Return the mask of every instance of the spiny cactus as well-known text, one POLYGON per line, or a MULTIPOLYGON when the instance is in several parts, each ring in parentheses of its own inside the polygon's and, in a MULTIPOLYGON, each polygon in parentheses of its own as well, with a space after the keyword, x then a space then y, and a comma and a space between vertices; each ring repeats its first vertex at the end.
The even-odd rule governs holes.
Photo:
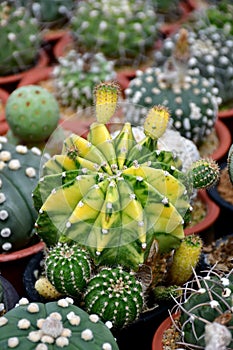
POLYGON ((231 182, 233 186, 233 146, 232 144, 228 152, 227 162, 227 166, 230 182, 231 180, 231 182))
POLYGON ((114 70, 114 62, 106 59, 102 53, 80 53, 72 50, 67 53, 67 56, 58 58, 58 63, 52 72, 54 88, 55 88, 54 94, 57 99, 63 106, 70 107, 75 110, 84 108, 92 105, 92 92, 97 82, 102 81, 110 81, 116 78, 116 74, 114 70))
POLYGON ((60 116, 58 103, 52 94, 44 88, 36 85, 26 85, 28 86, 23 86, 16 89, 11 93, 7 101, 5 111, 6 109, 6 119, 10 127, 9 137, 12 143, 24 143, 30 145, 35 145, 40 143, 46 141, 58 125, 58 121, 60 116))
MULTIPOLYGON (((223 108, 225 104, 232 100, 233 82, 233 59, 232 54, 233 40, 233 36, 221 29, 215 27, 208 24, 209 25, 204 28, 196 30, 188 30, 188 40, 190 44, 190 57, 188 61, 188 67, 193 70, 199 69, 200 75, 208 79, 217 92, 217 94, 219 101, 219 107, 223 108)), ((179 33, 176 34, 166 39, 159 51, 155 52, 155 66, 162 65, 172 53, 173 50, 179 37, 179 33)))
POLYGON ((91 267, 87 252, 76 244, 69 246, 66 244, 58 244, 58 245, 50 249, 46 257, 45 262, 45 272, 48 279, 52 284, 58 292, 67 295, 77 298, 81 295, 81 293, 86 286, 87 281, 90 277, 91 271, 91 267))
POLYGON ((138 318, 142 310, 144 302, 142 285, 135 277, 134 272, 126 272, 120 266, 115 268, 104 268, 97 274, 88 281, 84 295, 84 302, 86 310, 90 313, 95 313, 99 315, 103 321, 112 321, 113 327, 121 328, 138 318))
POLYGON ((214 160, 210 159, 200 159, 192 165, 190 170, 188 172, 191 176, 194 187, 198 189, 203 188, 208 188, 216 184, 219 179, 219 167, 217 163, 214 160))
POLYGON ((19 305, 11 310, 0 318, 0 345, 1 349, 11 349, 16 347, 20 350, 25 350, 29 349, 42 350, 66 348, 83 350, 87 349, 94 350, 98 349, 109 350, 117 350, 118 346, 112 334, 106 325, 101 321, 97 315, 93 314, 88 314, 77 306, 73 305, 73 300, 70 298, 61 299, 55 302, 50 302, 45 304, 41 303, 29 303, 25 297, 19 301, 19 305))
POLYGON ((33 66, 38 58, 40 43, 41 45, 41 35, 37 21, 31 17, 26 7, 19 7, 8 5, 6 0, 0 3, 0 22, 1 42, 0 63, 0 76, 5 76, 23 71, 33 66))
POLYGON ((140 1, 122 0, 118 1, 114 0, 107 1, 101 0, 91 0, 89 1, 79 1, 76 8, 73 16, 71 20, 71 30, 78 43, 87 51, 102 52, 106 57, 116 60, 116 65, 131 64, 138 64, 145 60, 149 50, 153 48, 156 39, 158 34, 157 25, 157 16, 155 11, 149 2, 140 1))
POLYGON ((37 148, 28 149, 26 146, 20 145, 14 146, 8 142, 7 137, 1 137, 0 140, 0 222, 0 252, 3 253, 11 252, 23 247, 27 246, 34 235, 34 225, 37 215, 37 214, 32 201, 31 194, 37 183, 39 178, 39 171, 41 159, 41 151, 37 148))
POLYGON ((172 54, 167 60, 163 67, 149 67, 144 72, 140 70, 136 72, 136 77, 130 81, 128 88, 124 91, 128 102, 141 105, 149 108, 154 105, 161 104, 169 108, 173 126, 185 137, 191 140, 198 145, 213 131, 218 113, 218 100, 212 85, 207 79, 201 76, 199 70, 195 69, 188 69, 188 62, 190 55, 190 50, 188 42, 187 31, 183 29, 180 33, 180 35, 172 54))
POLYGON ((231 349, 233 346, 233 328, 232 305, 233 286, 232 271, 228 274, 224 275, 220 275, 212 269, 208 271, 202 276, 198 276, 195 274, 194 280, 186 283, 183 289, 183 293, 181 298, 176 299, 176 303, 181 313, 180 320, 180 324, 181 340, 180 345, 184 345, 191 349, 196 349, 198 345, 202 349, 214 350, 215 349, 231 349))
MULTIPOLYGON (((180 170, 181 162, 172 152, 157 149, 158 138, 162 135, 165 129, 162 124, 167 124, 169 114, 167 108, 160 106, 155 106, 149 112, 149 117, 145 121, 145 131, 147 136, 137 143, 133 136, 131 124, 126 122, 120 130, 117 136, 113 139, 105 124, 99 123, 92 123, 87 139, 74 134, 70 135, 64 142, 62 154, 56 155, 46 163, 42 171, 42 176, 33 194, 34 204, 39 213, 36 225, 36 231, 49 247, 59 242, 67 242, 74 241, 87 248, 95 264, 112 266, 119 265, 137 270, 146 260, 155 239, 158 243, 160 252, 169 252, 180 245, 181 241, 184 237, 184 226, 189 220, 191 208, 189 195, 192 195, 192 181, 190 176, 180 170)), ((106 83, 106 89, 111 91, 110 96, 112 102, 112 87, 110 83, 106 83)), ((217 171, 211 174, 215 179, 219 176, 217 171)), ((103 117, 105 120, 105 113, 103 108, 103 117)), ((96 99, 97 106, 100 101, 96 99)), ((103 84, 100 87, 103 92, 103 84)))

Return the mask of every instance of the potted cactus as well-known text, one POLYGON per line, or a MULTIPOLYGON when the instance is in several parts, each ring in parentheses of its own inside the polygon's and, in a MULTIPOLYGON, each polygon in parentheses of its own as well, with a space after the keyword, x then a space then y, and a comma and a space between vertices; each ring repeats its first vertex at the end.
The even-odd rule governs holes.
POLYGON ((31 303, 25 298, 21 298, 17 306, 0 318, 0 344, 1 348, 10 349, 10 348, 43 350, 48 349, 73 348, 83 350, 87 349, 94 350, 98 349, 109 350, 115 350, 119 349, 117 344, 113 336, 107 326, 100 319, 96 314, 88 314, 77 306, 73 305, 73 300, 70 298, 61 299, 55 302, 45 303, 31 303))
POLYGON ((162 350, 172 346, 172 349, 184 347, 190 349, 223 349, 221 350, 231 349, 233 345, 233 336, 232 299, 233 288, 232 271, 224 274, 212 269, 199 276, 195 274, 194 280, 187 283, 181 289, 182 295, 175 300, 176 304, 175 314, 171 314, 169 318, 164 321, 155 333, 152 345, 152 350, 162 350))
POLYGON ((7 0, 0 3, 0 16, 1 44, 4 50, 1 50, 0 65, 0 84, 6 84, 12 82, 16 82, 20 80, 26 71, 37 65, 37 66, 41 67, 46 65, 48 61, 46 54, 41 48, 41 36, 37 21, 31 17, 26 7, 18 7, 7 3, 7 0))
MULTIPOLYGON (((38 235, 46 244, 45 274, 52 288, 46 281, 49 291, 71 295, 89 312, 95 312, 105 321, 111 321, 114 330, 121 329, 135 321, 147 307, 147 297, 159 285, 169 286, 169 280, 174 284, 181 284, 192 275, 191 266, 196 266, 202 245, 198 235, 185 238, 184 227, 189 222, 191 209, 190 198, 193 193, 193 188, 204 188, 212 185, 218 179, 219 171, 216 162, 202 159, 192 164, 188 170, 181 171, 182 163, 179 158, 170 151, 158 150, 157 145, 159 137, 166 131, 169 118, 169 111, 164 106, 156 106, 150 109, 144 123, 145 137, 137 143, 130 122, 121 123, 119 133, 113 138, 110 130, 113 125, 107 123, 116 111, 120 113, 117 107, 119 92, 118 84, 106 82, 98 84, 95 89, 95 113, 97 121, 91 124, 87 138, 72 134, 65 139, 62 151, 46 162, 42 170, 41 178, 33 192, 34 205, 38 212, 35 228, 38 235), (187 254, 186 261, 187 265, 186 273, 179 273, 185 280, 178 279, 177 271, 184 266, 183 258, 185 250, 187 254), (182 254, 182 265, 178 256, 182 254)), ((166 288, 159 294, 167 295, 166 288)))
POLYGON ((158 28, 157 15, 152 5, 148 2, 140 1, 134 2, 127 0, 119 0, 121 1, 112 0, 107 2, 102 0, 92 1, 79 1, 74 12, 70 22, 70 26, 72 34, 77 41, 78 46, 89 52, 102 52, 107 58, 114 59, 119 66, 131 64, 129 65, 137 66, 146 60, 150 52, 153 48, 158 35, 158 28))

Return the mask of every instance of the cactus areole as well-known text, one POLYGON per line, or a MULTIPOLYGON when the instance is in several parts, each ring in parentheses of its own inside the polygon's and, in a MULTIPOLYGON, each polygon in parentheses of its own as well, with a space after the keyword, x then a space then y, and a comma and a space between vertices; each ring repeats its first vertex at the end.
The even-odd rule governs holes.
MULTIPOLYGON (((62 153, 48 160, 43 169, 41 178, 33 194, 35 206, 39 213, 36 223, 36 231, 49 247, 59 242, 69 242, 74 241, 87 248, 96 265, 120 265, 137 270, 146 260, 151 251, 152 243, 157 240, 160 252, 166 252, 178 247, 184 236, 184 226, 188 219, 191 208, 189 198, 192 191, 192 185, 191 176, 181 171, 181 162, 171 151, 157 150, 157 140, 164 133, 169 117, 169 112, 165 107, 157 106, 151 108, 145 120, 144 127, 145 138, 138 143, 134 137, 130 123, 126 122, 121 129, 117 136, 113 138, 105 124, 117 108, 118 86, 113 82, 99 84, 95 89, 96 122, 91 125, 87 139, 72 133, 64 142, 62 153)), ((217 169, 210 176, 217 176, 217 169)), ((194 165, 190 171, 194 173, 196 169, 194 165)))

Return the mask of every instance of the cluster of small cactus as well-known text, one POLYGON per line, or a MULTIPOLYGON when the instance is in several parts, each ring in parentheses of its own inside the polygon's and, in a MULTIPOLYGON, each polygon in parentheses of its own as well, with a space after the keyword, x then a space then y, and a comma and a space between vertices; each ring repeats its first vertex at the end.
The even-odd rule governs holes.
POLYGON ((72 14, 73 9, 75 5, 75 0, 55 0, 51 1, 43 0, 12 0, 18 6, 27 6, 30 11, 31 15, 36 19, 42 28, 61 27, 68 22, 72 14))
MULTIPOLYGON (((137 143, 129 122, 120 125, 119 133, 113 137, 105 124, 117 109, 119 86, 113 82, 105 82, 97 85, 94 90, 97 122, 92 122, 87 138, 72 134, 65 139, 61 154, 55 155, 44 164, 40 179, 33 193, 34 205, 38 212, 38 217, 35 225, 37 234, 43 239, 49 249, 45 262, 48 280, 61 294, 71 294, 74 298, 83 295, 84 304, 88 311, 97 313, 105 320, 109 320, 117 327, 121 327, 137 318, 144 305, 143 292, 151 285, 154 273, 154 262, 164 260, 166 255, 170 255, 170 262, 174 250, 182 246, 185 225, 189 222, 192 209, 190 203, 193 187, 200 188, 208 187, 218 180, 219 170, 215 162, 201 159, 185 172, 181 170, 182 164, 179 158, 170 151, 158 150, 157 146, 160 136, 164 134, 170 117, 168 110, 162 106, 155 106, 149 110, 144 123, 144 138, 137 143), (149 272, 139 283, 141 266, 146 266, 149 272), (90 263, 85 258, 86 254, 90 263)), ((187 268, 190 276, 190 266, 197 264, 196 244, 192 244, 194 248, 194 260, 187 268)))
POLYGON ((7 4, 7 0, 0 3, 0 21, 1 43, 2 49, 0 55, 0 76, 5 76, 23 71, 35 65, 38 58, 41 41, 41 36, 37 20, 31 17, 26 7, 18 7, 7 4))
POLYGON ((58 58, 58 64, 54 69, 52 74, 55 89, 54 94, 57 99, 61 104, 63 106, 77 110, 88 107, 92 105, 92 92, 96 84, 100 81, 110 81, 116 78, 116 74, 114 70, 114 62, 106 59, 102 53, 81 53, 71 49, 65 57, 58 58))
MULTIPOLYGON (((190 46, 190 57, 188 61, 188 67, 193 70, 198 69, 201 76, 205 77, 217 90, 217 95, 219 99, 219 107, 221 108, 232 99, 233 83, 233 59, 232 54, 233 40, 233 36, 221 29, 210 25, 205 26, 207 27, 197 30, 188 30, 188 39, 190 46)), ((172 36, 165 39, 162 48, 154 54, 155 58, 155 65, 162 65, 172 53, 179 37, 179 33, 177 33, 172 36)))
POLYGON ((6 113, 6 119, 10 128, 8 135, 9 140, 13 143, 23 143, 29 145, 35 144, 39 145, 41 143, 45 142, 55 129, 57 127, 59 118, 60 118, 59 105, 53 94, 46 89, 36 85, 27 85, 15 89, 10 95, 7 101, 5 109, 6 113))
POLYGON ((196 349, 196 348, 212 350, 217 349, 232 349, 233 345, 233 326, 232 307, 233 285, 233 280, 232 271, 225 275, 219 273, 213 269, 208 270, 210 271, 205 271, 204 275, 200 276, 194 273, 194 279, 186 283, 182 290, 182 296, 176 299, 176 306, 180 312, 180 326, 181 341, 178 343, 190 349, 196 349))
POLYGON ((130 0, 122 0, 118 1, 114 0, 107 1, 103 0, 92 0, 88 1, 79 1, 73 15, 71 22, 71 30, 79 45, 90 52, 101 52, 107 57, 115 60, 117 65, 132 64, 132 62, 137 65, 145 60, 149 50, 153 49, 154 44, 158 34, 158 25, 156 12, 151 4, 140 0, 135 2, 130 0))
POLYGON ((106 324, 104 324, 96 314, 89 314, 74 304, 72 298, 66 298, 44 304, 42 303, 29 302, 26 298, 21 298, 17 306, 0 318, 0 345, 1 349, 10 349, 14 348, 27 350, 28 349, 43 350, 64 348, 86 350, 86 349, 93 350, 99 349, 106 350, 117 350, 118 346, 114 337, 106 324))
POLYGON ((182 29, 171 56, 167 58, 164 66, 156 67, 149 67, 144 71, 138 70, 134 79, 130 81, 128 88, 125 91, 127 101, 144 106, 145 108, 149 108, 154 105, 161 104, 165 106, 170 110, 172 122, 175 129, 183 136, 193 141, 195 144, 200 145, 209 134, 213 131, 218 113, 218 100, 217 91, 207 79, 201 76, 198 69, 188 69, 188 63, 190 52, 187 31, 182 29))
POLYGON ((8 142, 7 138, 2 136, 0 140, 0 186, 1 190, 0 195, 0 252, 3 253, 14 251, 26 246, 34 235, 34 226, 37 214, 32 201, 31 194, 38 181, 41 158, 41 151, 35 147, 29 150, 26 146, 20 145, 14 146, 8 142))

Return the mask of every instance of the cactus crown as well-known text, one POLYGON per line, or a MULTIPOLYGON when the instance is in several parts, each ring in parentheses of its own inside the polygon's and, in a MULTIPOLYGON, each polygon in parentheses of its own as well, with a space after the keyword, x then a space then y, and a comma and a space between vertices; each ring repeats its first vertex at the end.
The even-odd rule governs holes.
POLYGON ((197 345, 204 349, 204 346, 209 349, 215 349, 225 345, 225 348, 232 348, 233 344, 233 332, 232 301, 233 286, 232 271, 226 275, 220 274, 212 268, 201 276, 195 275, 194 280, 187 282, 182 290, 183 291, 182 296, 176 299, 176 306, 181 313, 180 322, 181 342, 178 344, 187 346, 191 349, 195 349, 197 345))
POLYGON ((73 300, 70 298, 61 299, 57 301, 44 304, 40 303, 30 303, 25 297, 19 301, 19 305, 14 308, 0 318, 0 344, 1 348, 9 349, 16 347, 20 350, 33 348, 37 350, 54 349, 58 349, 66 347, 77 348, 81 350, 90 349, 117 350, 118 346, 112 334, 105 324, 100 319, 96 314, 88 314, 77 306, 73 305, 73 300))
POLYGON ((71 20, 71 29, 79 44, 83 46, 85 50, 105 53, 106 57, 116 60, 116 65, 120 65, 128 63, 137 65, 143 60, 145 60, 148 49, 152 49, 157 35, 157 15, 152 5, 141 0, 134 2, 130 0, 122 0, 118 1, 114 0, 107 1, 101 0, 96 1, 92 0, 90 1, 79 1, 75 10, 74 15, 71 20))
POLYGON ((27 7, 16 7, 8 5, 6 1, 0 3, 0 20, 1 42, 1 46, 5 48, 0 52, 0 75, 3 76, 23 71, 33 66, 36 62, 40 46, 41 38, 37 21, 31 17, 26 8, 27 7))

